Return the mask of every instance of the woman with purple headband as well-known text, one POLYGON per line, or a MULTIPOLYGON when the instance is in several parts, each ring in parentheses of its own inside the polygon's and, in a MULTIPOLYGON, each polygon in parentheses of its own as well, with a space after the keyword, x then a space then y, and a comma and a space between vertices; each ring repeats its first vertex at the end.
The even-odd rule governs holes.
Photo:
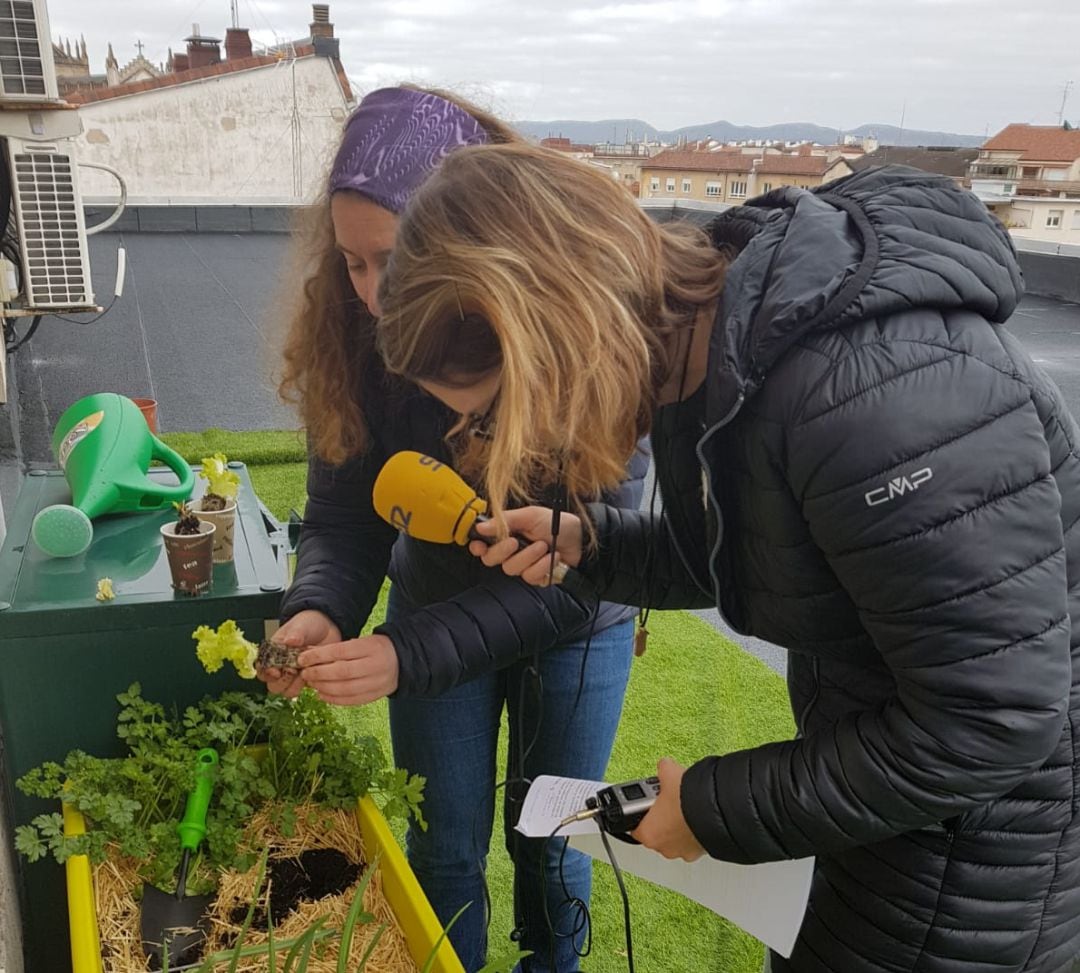
MULTIPOLYGON (((542 773, 601 779, 606 770, 632 659, 632 610, 575 598, 558 588, 545 591, 488 572, 462 549, 426 544, 400 535, 377 516, 372 503, 373 480, 390 454, 415 449, 452 465, 477 484, 483 481, 489 408, 499 389, 424 389, 386 373, 375 347, 379 279, 393 244, 398 217, 415 190, 449 153, 462 146, 515 141, 518 137, 497 119, 446 94, 394 87, 367 95, 349 120, 304 252, 308 271, 286 341, 282 394, 298 403, 310 446, 308 496, 294 582, 284 598, 280 639, 305 647, 303 679, 270 674, 269 689, 294 696, 307 683, 332 704, 357 705, 388 694, 395 763, 427 778, 423 811, 429 828, 409 827, 408 857, 441 922, 447 923, 462 906, 472 903, 448 934, 467 971, 484 966, 487 948, 484 872, 494 814, 497 740, 504 704, 509 716, 511 767, 504 805, 508 849, 515 861, 515 919, 528 971, 576 971, 584 939, 580 913, 569 900, 590 901, 591 873, 588 858, 568 850, 558 877, 559 842, 551 842, 546 879, 540 877, 541 842, 521 838, 512 829, 525 788, 519 782, 542 773), (386 623, 368 637, 356 638, 368 619, 387 573, 392 580, 386 623), (377 670, 393 673, 376 681, 364 674, 377 670)), ((641 498, 645 456, 637 457, 630 477, 607 501, 636 509, 641 498)), ((462 376, 486 369, 484 362, 462 362, 462 376)), ((553 500, 558 484, 550 483, 545 494, 553 500)))

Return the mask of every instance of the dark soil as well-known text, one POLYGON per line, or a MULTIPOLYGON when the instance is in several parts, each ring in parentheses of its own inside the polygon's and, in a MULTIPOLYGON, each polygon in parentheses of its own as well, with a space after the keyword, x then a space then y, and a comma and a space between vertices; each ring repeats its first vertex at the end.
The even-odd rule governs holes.
POLYGON ((263 669, 274 668, 286 671, 299 671, 298 657, 303 648, 287 646, 272 640, 264 640, 260 644, 254 665, 256 669, 263 669))
POLYGON ((227 500, 219 495, 208 492, 203 497, 201 503, 201 509, 204 511, 220 511, 225 509, 227 505, 227 500))
POLYGON ((193 513, 189 511, 185 511, 178 519, 175 531, 176 535, 195 535, 200 533, 200 522, 197 516, 193 513))
MULTIPOLYGON (((363 869, 363 864, 355 862, 336 849, 313 849, 302 853, 299 858, 271 858, 269 864, 270 912, 276 929, 301 902, 314 901, 342 893, 357 881, 363 869)), ((256 909, 252 922, 252 928, 265 931, 268 927, 265 909, 256 909)), ((230 917, 233 922, 242 925, 247 913, 247 905, 234 910, 230 917)))

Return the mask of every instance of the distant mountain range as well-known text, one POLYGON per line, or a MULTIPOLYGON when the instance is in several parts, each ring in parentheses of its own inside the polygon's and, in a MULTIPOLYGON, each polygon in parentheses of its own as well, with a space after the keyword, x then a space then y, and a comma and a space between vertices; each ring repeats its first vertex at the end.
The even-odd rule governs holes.
POLYGON ((866 124, 853 129, 840 131, 810 123, 788 123, 761 127, 738 126, 724 120, 667 131, 659 130, 640 119, 608 119, 599 121, 558 120, 517 122, 515 127, 525 135, 538 138, 563 136, 576 143, 625 142, 628 135, 631 140, 640 140, 646 136, 664 142, 676 142, 681 136, 691 141, 711 137, 721 142, 748 140, 812 141, 821 144, 835 144, 842 135, 876 136, 882 145, 978 147, 986 140, 981 136, 908 129, 900 130, 896 125, 866 124))

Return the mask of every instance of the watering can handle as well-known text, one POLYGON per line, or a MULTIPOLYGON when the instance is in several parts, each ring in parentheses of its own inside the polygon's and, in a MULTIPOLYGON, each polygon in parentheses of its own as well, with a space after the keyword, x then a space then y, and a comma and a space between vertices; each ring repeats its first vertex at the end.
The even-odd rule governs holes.
POLYGON ((175 451, 155 436, 152 436, 152 457, 161 461, 173 471, 180 481, 178 485, 172 486, 160 486, 157 492, 166 500, 185 501, 190 497, 195 485, 195 475, 189 464, 175 451))

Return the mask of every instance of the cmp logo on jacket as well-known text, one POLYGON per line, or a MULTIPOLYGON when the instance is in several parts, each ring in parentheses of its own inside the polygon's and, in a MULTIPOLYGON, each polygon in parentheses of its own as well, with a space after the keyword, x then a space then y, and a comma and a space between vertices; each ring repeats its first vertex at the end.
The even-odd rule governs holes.
POLYGON ((899 496, 916 491, 933 477, 933 470, 929 467, 925 467, 910 474, 891 479, 886 485, 868 491, 865 495, 865 499, 868 506, 874 506, 886 503, 899 496))

